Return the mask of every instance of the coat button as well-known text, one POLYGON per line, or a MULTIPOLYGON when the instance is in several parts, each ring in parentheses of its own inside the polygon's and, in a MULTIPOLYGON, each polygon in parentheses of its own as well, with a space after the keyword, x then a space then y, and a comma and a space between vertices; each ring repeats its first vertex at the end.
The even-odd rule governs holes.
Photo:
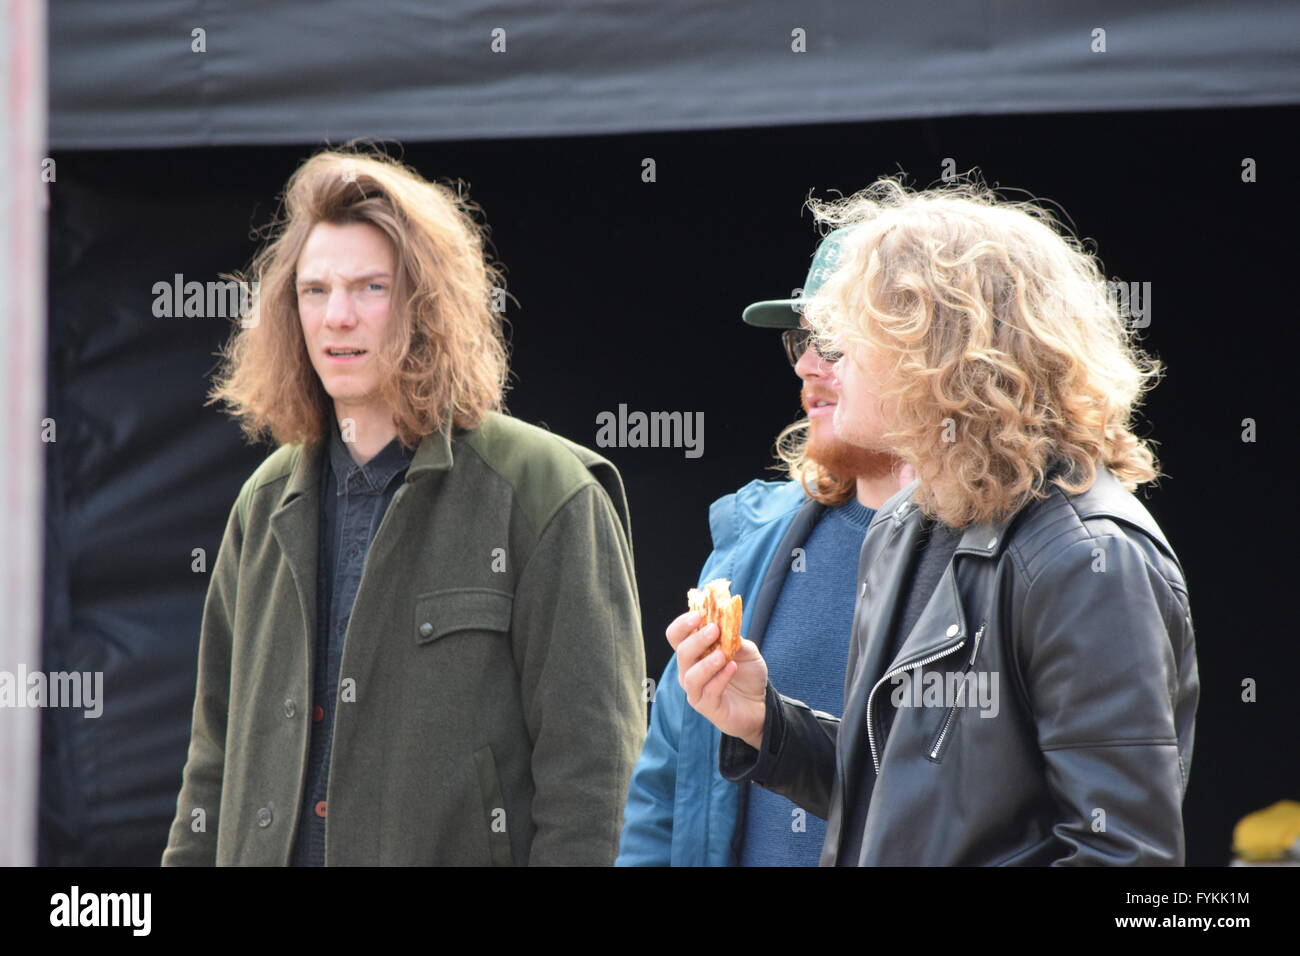
POLYGON ((959 629, 957 624, 953 624, 949 626, 945 634, 949 637, 953 637, 957 634, 959 629))
POLYGON ((991 538, 986 546, 987 550, 992 550, 997 543, 998 539, 995 535, 995 537, 991 538))
POLYGON ((327 809, 327 802, 322 800, 317 802, 314 809, 317 816, 322 818, 326 817, 327 809))
POLYGON ((272 810, 268 807, 264 807, 259 809, 257 816, 258 826, 264 828, 269 826, 272 821, 272 810))
POLYGON ((293 718, 296 713, 296 702, 292 699, 286 699, 284 702, 284 713, 287 718, 293 718))
POLYGON ((324 709, 322 705, 314 705, 312 713, 312 718, 314 722, 321 722, 324 718, 324 709))
POLYGON ((433 625, 429 622, 423 622, 419 628, 419 634, 424 637, 428 637, 432 635, 433 631, 433 625))

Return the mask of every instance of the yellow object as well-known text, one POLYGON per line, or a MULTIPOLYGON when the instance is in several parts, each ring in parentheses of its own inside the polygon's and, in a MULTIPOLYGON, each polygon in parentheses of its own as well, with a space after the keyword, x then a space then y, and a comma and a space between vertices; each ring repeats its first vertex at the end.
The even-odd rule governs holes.
POLYGON ((1300 852, 1300 802, 1289 800, 1281 800, 1262 810, 1256 811, 1242 818, 1234 828, 1233 849, 1237 856, 1246 861, 1259 862, 1283 859, 1292 851, 1300 852))

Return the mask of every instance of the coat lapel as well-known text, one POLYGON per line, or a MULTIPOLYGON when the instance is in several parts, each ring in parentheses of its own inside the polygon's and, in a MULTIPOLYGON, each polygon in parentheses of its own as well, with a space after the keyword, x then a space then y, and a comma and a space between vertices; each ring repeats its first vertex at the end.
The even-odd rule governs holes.
MULTIPOLYGON (((865 744, 868 705, 873 689, 887 674, 951 647, 963 639, 970 640, 955 569, 958 558, 954 555, 917 619, 895 653, 890 652, 894 630, 899 626, 914 571, 923 554, 922 516, 914 505, 907 505, 904 515, 891 514, 890 540, 872 552, 880 557, 859 571, 860 591, 855 618, 855 640, 849 665, 852 678, 846 697, 845 726, 855 728, 850 737, 857 744, 851 748, 841 748, 842 775, 849 791, 840 796, 852 800, 853 789, 864 771, 864 761, 871 761, 870 746, 865 744)), ((871 723, 878 726, 877 708, 890 705, 886 690, 882 689, 872 705, 871 723)), ((987 543, 986 528, 973 529, 967 538, 987 543)), ((875 739, 877 758, 883 754, 884 740, 875 739)))
MULTIPOLYGON (((295 454, 291 471, 281 498, 270 519, 272 532, 291 571, 298 595, 302 619, 305 623, 304 638, 311 644, 317 625, 317 577, 319 545, 320 490, 328 440, 300 446, 295 454)), ((443 429, 424 437, 417 449, 404 477, 407 484, 450 469, 453 461, 450 417, 443 429)))
MULTIPOLYGON (((869 559, 864 545, 863 560, 870 564, 859 569, 859 591, 855 616, 855 639, 853 650, 852 674, 855 686, 868 679, 872 685, 890 662, 886 658, 890 636, 901 614, 906 597, 903 591, 908 582, 911 568, 919 557, 921 524, 915 506, 909 506, 907 518, 899 519, 896 512, 889 517, 888 539, 882 546, 871 549, 879 558, 869 559), (890 558, 903 555, 903 560, 890 558)), ((854 694, 854 701, 865 707, 864 694, 870 685, 854 694)))
MULTIPOLYGON (((916 552, 920 536, 920 522, 914 506, 908 505, 908 519, 900 520, 895 512, 886 519, 890 524, 879 532, 890 536, 882 546, 872 548, 870 552, 881 556, 908 555, 907 560, 875 560, 859 570, 859 591, 855 612, 854 642, 850 649, 843 721, 845 727, 864 728, 868 693, 887 667, 888 638, 901 611, 903 601, 902 586, 906 583, 909 564, 920 556, 916 552)), ((850 791, 844 795, 851 798, 854 782, 860 778, 862 761, 870 761, 869 748, 859 746, 851 749, 841 748, 842 778, 850 791)), ((867 545, 870 540, 870 531, 863 550, 863 560, 868 560, 867 545)), ((849 736, 862 743, 855 729, 849 736)))
POLYGON ((378 574, 381 581, 393 576, 385 572, 392 567, 405 567, 404 561, 390 562, 390 555, 403 553, 401 543, 405 534, 411 527, 411 522, 390 520, 390 516, 399 500, 413 483, 432 479, 450 470, 454 464, 450 420, 443 430, 426 436, 421 441, 408 467, 403 483, 390 503, 370 546, 364 566, 378 570, 363 573, 356 597, 358 605, 362 600, 363 593, 368 594, 369 587, 363 592, 362 588, 378 574))
POLYGON ((321 472, 328 449, 326 441, 299 447, 295 455, 291 472, 280 500, 270 519, 271 530, 290 569, 299 599, 302 618, 306 625, 303 637, 310 643, 315 632, 317 613, 317 578, 321 472))

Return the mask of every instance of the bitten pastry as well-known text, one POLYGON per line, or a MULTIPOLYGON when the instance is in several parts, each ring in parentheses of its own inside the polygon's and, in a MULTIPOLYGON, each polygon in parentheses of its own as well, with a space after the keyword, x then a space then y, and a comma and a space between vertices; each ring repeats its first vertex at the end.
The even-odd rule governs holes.
POLYGON ((743 608, 741 595, 730 595, 730 579, 718 578, 707 583, 703 589, 693 588, 688 591, 688 606, 690 611, 699 612, 702 616, 702 627, 708 623, 716 623, 719 627, 720 637, 708 650, 705 656, 720 648, 728 662, 732 660, 740 646, 741 637, 740 630, 743 608))

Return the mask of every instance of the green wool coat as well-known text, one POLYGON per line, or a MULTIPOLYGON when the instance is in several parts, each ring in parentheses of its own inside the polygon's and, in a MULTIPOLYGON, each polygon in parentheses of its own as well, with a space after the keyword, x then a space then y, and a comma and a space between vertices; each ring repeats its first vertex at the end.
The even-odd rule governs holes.
MULTIPOLYGON (((371 544, 346 633, 327 787, 326 865, 609 865, 616 856, 628 781, 645 735, 644 659, 628 510, 620 476, 613 465, 592 451, 538 428, 494 412, 476 430, 435 433, 422 440, 371 544)), ((320 473, 327 444, 280 446, 246 481, 231 511, 210 582, 203 613, 191 741, 163 865, 288 865, 305 782, 312 708, 320 473)))

